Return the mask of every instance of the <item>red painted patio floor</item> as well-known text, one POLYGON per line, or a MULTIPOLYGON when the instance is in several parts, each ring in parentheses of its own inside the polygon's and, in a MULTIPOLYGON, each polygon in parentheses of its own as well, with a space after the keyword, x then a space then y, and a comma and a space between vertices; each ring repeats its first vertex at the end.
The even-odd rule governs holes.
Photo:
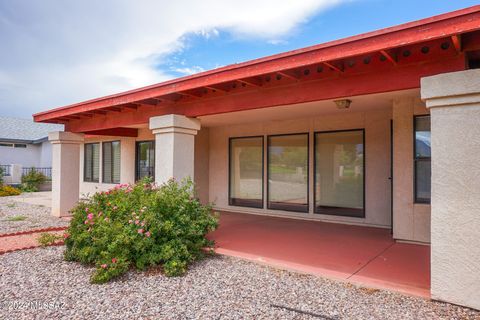
POLYGON ((430 246, 409 244, 395 242, 387 229, 319 222, 227 212, 222 212, 220 216, 220 227, 208 236, 216 241, 218 253, 256 261, 279 268, 288 269, 351 282, 365 286, 392 290, 430 298, 430 246))

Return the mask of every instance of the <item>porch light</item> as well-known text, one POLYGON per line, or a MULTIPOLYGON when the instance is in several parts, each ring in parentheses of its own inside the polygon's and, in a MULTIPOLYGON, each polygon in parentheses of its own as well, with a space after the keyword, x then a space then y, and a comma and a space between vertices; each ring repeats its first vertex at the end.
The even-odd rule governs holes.
POLYGON ((348 99, 343 99, 341 100, 334 100, 334 102, 336 105, 338 109, 347 109, 349 108, 352 101, 348 99))

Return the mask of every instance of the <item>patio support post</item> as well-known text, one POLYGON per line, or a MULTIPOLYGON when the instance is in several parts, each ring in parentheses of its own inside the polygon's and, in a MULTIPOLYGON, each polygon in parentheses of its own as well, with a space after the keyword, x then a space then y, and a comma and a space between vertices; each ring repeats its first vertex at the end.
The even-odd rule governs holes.
POLYGON ((182 115, 171 114, 160 116, 150 118, 150 128, 155 136, 155 180, 159 185, 173 178, 179 181, 187 177, 194 178, 194 148, 195 136, 200 129, 200 123, 198 119, 190 118, 182 115))
POLYGON ((432 159, 431 194, 431 292, 432 298, 474 308, 480 310, 480 238, 479 234, 480 224, 480 69, 474 69, 428 77, 421 79, 421 95, 431 113, 431 155, 432 159))
POLYGON ((49 134, 48 138, 52 146, 52 216, 62 217, 70 215, 69 212, 79 199, 79 192, 80 152, 80 146, 84 140, 83 134, 77 134, 69 132, 53 132, 49 134))

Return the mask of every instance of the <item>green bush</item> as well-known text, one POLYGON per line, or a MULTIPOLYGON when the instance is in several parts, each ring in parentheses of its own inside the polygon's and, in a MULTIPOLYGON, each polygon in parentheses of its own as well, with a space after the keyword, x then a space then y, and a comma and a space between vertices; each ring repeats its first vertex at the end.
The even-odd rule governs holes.
POLYGON ((2 186, 4 182, 3 177, 4 179, 4 170, 1 166, 0 168, 0 186, 2 186))
POLYGON ((43 173, 35 170, 35 168, 31 168, 27 174, 23 175, 21 179, 22 183, 22 190, 26 192, 34 192, 38 191, 39 186, 44 183, 46 182, 47 178, 43 173))
POLYGON ((206 234, 217 227, 218 219, 212 212, 212 205, 202 205, 194 196, 194 186, 190 179, 179 184, 172 180, 157 188, 147 179, 133 185, 121 185, 111 190, 94 194, 90 199, 80 203, 72 210, 73 216, 65 241, 66 246, 65 259, 95 265, 96 269, 90 280, 94 283, 103 283, 126 272, 131 266, 141 270, 151 266, 161 265, 165 274, 169 276, 183 275, 190 263, 204 255, 205 249, 212 248, 213 242, 206 239, 206 234))

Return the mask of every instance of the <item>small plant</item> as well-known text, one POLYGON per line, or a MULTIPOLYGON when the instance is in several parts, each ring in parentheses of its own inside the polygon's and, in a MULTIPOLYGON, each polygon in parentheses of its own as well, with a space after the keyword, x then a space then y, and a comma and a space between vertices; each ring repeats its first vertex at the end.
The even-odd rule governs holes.
POLYGON ((172 180, 157 188, 147 179, 133 185, 121 185, 109 191, 96 193, 88 200, 81 202, 72 210, 73 216, 65 241, 66 246, 65 259, 95 265, 96 269, 90 280, 94 283, 103 283, 126 272, 132 266, 143 271, 149 267, 162 266, 163 272, 168 276, 179 276, 186 272, 189 264, 205 255, 204 249, 213 248, 213 242, 205 238, 206 234, 217 227, 217 217, 213 214, 211 205, 203 205, 195 198, 193 181, 187 180, 180 184, 172 180))
POLYGON ((16 207, 16 203, 12 202, 10 204, 9 202, 6 206, 9 208, 15 208, 16 207))
POLYGON ((64 239, 64 236, 51 233, 48 233, 44 232, 46 233, 41 233, 38 239, 37 240, 39 244, 43 247, 50 246, 56 244, 60 241, 64 239))
POLYGON ((17 215, 9 217, 8 216, 7 221, 23 221, 27 219, 27 216, 20 215, 17 215))
POLYGON ((0 168, 0 186, 3 186, 4 180, 3 181, 4 175, 4 170, 1 166, 0 168))
POLYGON ((22 192, 18 189, 8 185, 3 185, 1 186, 0 187, 0 197, 11 196, 20 195, 21 193, 22 192))
POLYGON ((46 182, 47 178, 42 172, 38 171, 35 170, 35 168, 31 168, 27 174, 23 175, 21 179, 22 183, 22 190, 25 192, 34 192, 38 191, 40 185, 46 182))

